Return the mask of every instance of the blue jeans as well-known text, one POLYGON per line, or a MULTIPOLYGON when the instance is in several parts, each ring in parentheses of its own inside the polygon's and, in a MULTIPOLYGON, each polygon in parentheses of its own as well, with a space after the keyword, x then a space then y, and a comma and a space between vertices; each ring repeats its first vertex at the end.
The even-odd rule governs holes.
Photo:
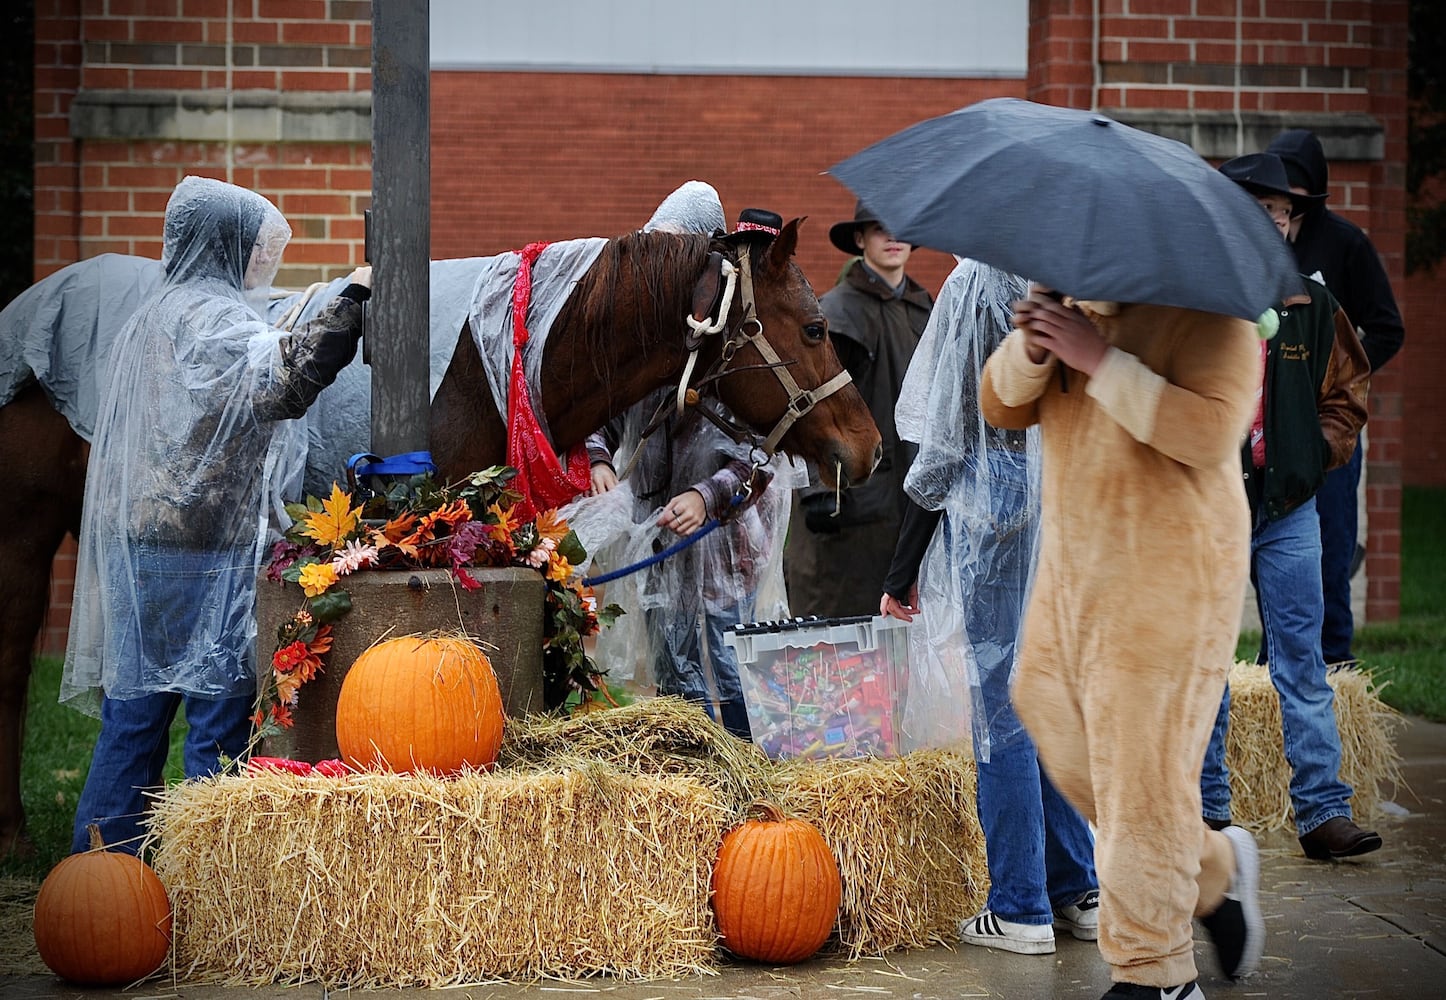
POLYGON ((733 649, 724 643, 724 627, 752 621, 755 598, 751 595, 727 612, 702 610, 695 616, 668 609, 654 609, 646 612, 649 631, 655 637, 654 674, 659 694, 679 696, 701 705, 711 718, 740 739, 752 740, 736 655, 733 649), (709 667, 719 706, 715 710, 709 684, 709 667))
MULTIPOLYGON (((1319 640, 1323 606, 1320 572, 1321 550, 1319 520, 1313 499, 1277 521, 1257 523, 1252 534, 1252 567, 1258 587, 1269 675, 1280 699, 1285 755, 1292 771, 1289 787, 1298 835, 1306 834, 1332 818, 1350 815, 1351 787, 1340 780, 1341 748, 1333 705, 1334 694, 1326 679, 1327 671, 1319 640)), ((1229 711, 1229 691, 1227 687, 1205 755, 1201 783, 1203 816, 1216 820, 1230 819, 1230 791, 1224 753, 1229 711)))
POLYGON ((77 808, 71 852, 89 849, 88 823, 97 823, 106 844, 124 852, 138 853, 144 817, 149 808, 146 793, 161 787, 170 744, 170 727, 183 701, 189 727, 183 745, 184 774, 188 779, 216 773, 221 755, 238 760, 249 743, 254 700, 251 695, 214 701, 167 691, 127 700, 104 698, 101 707, 101 729, 77 808))
POLYGON ((138 699, 158 691, 183 691, 217 699, 256 694, 256 674, 254 654, 256 567, 248 562, 233 562, 226 553, 181 549, 132 541, 128 559, 113 559, 109 565, 105 692, 119 700, 138 699))
MULTIPOLYGON (((1037 537, 1037 522, 1027 507, 1027 484, 1022 457, 992 450, 988 453, 992 510, 990 529, 964 567, 963 591, 968 599, 965 626, 981 682, 980 702, 985 713, 990 743, 988 762, 977 764, 977 802, 991 882, 987 905, 1000 919, 1039 926, 1052 923, 1053 909, 1098 886, 1093 860, 1093 840, 1086 822, 1053 786, 1039 763, 1035 747, 1014 711, 1009 688, 1037 537)), ((944 524, 952 542, 953 527, 944 524)))
POLYGON ((1324 617, 1321 635, 1322 654, 1327 665, 1352 660, 1353 622, 1351 598, 1351 570, 1358 539, 1358 514, 1357 493, 1362 469, 1363 451, 1358 441, 1351 457, 1346 464, 1328 473, 1315 498, 1320 525, 1322 550, 1321 567, 1324 601, 1324 617))

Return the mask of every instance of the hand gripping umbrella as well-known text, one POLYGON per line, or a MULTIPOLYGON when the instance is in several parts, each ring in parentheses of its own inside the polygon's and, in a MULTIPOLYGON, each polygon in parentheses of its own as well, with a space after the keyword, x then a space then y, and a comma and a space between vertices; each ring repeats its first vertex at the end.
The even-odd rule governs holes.
POLYGON ((829 171, 875 212, 897 239, 977 259, 1078 298, 1171 305, 1255 320, 1268 308, 1302 289, 1301 280, 1287 244, 1254 199, 1183 144, 1115 122, 1101 114, 1000 97, 907 127, 841 162, 829 171))

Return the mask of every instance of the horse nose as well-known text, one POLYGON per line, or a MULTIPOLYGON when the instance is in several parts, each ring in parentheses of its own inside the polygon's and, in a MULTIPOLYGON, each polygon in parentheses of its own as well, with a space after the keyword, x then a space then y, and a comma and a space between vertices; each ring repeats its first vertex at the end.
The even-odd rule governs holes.
POLYGON ((873 452, 872 461, 870 467, 870 475, 877 468, 883 456, 883 446, 881 440, 875 447, 873 452))

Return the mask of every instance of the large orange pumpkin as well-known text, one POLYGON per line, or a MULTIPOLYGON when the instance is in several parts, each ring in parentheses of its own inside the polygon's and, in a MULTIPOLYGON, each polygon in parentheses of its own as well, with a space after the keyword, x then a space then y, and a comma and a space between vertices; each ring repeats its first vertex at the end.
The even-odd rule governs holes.
POLYGON ((336 706, 336 735, 341 757, 357 768, 379 767, 397 772, 423 771, 453 775, 465 767, 488 768, 495 762, 503 732, 503 712, 498 684, 488 659, 476 645, 458 636, 411 636, 387 640, 373 646, 358 657, 343 681, 336 706))
POLYGON ((65 979, 80 985, 122 985, 141 980, 157 970, 166 961, 171 941, 171 908, 166 890, 152 869, 135 855, 104 850, 98 827, 91 825, 91 851, 66 857, 48 874, 39 891, 34 909, 34 935, 39 956, 51 970, 65 979))
POLYGON ((785 818, 773 804, 758 803, 764 818, 748 820, 725 835, 713 873, 713 908, 724 946, 739 956, 772 963, 794 963, 810 957, 823 945, 836 923, 841 897, 840 871, 829 847, 815 826, 799 818, 785 818))

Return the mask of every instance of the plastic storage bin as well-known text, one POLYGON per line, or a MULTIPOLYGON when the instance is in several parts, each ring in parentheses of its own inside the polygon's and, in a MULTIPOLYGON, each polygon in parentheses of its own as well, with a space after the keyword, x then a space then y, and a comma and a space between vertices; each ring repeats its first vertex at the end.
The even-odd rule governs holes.
POLYGON ((907 670, 909 624, 892 618, 878 616, 836 619, 814 618, 736 626, 725 629, 724 642, 736 651, 753 740, 771 758, 889 756, 898 754, 898 721, 907 670))

